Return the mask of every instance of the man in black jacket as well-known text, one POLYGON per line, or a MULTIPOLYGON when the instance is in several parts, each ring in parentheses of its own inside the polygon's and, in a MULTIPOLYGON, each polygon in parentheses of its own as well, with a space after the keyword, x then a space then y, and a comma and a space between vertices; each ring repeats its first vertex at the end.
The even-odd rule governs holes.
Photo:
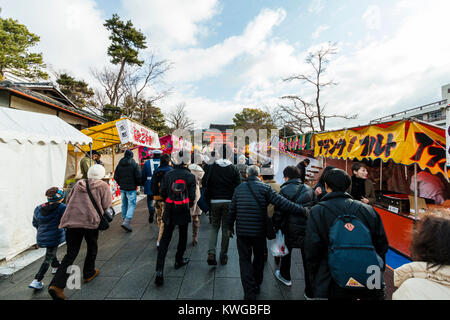
POLYGON ((183 151, 179 151, 179 159, 173 159, 174 169, 165 174, 160 186, 161 197, 165 202, 164 214, 163 215, 164 228, 158 251, 155 284, 162 285, 164 280, 163 273, 165 259, 174 229, 178 225, 179 233, 179 237, 175 261, 175 269, 178 269, 189 263, 189 258, 182 258, 186 249, 188 226, 191 221, 190 209, 194 204, 196 196, 196 181, 194 176, 187 167, 190 161, 183 158, 183 151))
MULTIPOLYGON (((289 253, 281 258, 280 269, 275 271, 275 276, 279 281, 288 286, 292 285, 290 270, 291 268, 291 256, 293 248, 300 248, 302 257, 304 270, 305 288, 305 296, 312 296, 311 287, 308 280, 308 274, 305 263, 304 244, 304 240, 307 220, 305 216, 301 214, 299 215, 289 211, 284 211, 276 209, 273 217, 275 229, 281 229, 285 237, 285 242, 288 249, 289 253)), ((298 168, 294 166, 287 166, 283 172, 284 178, 286 182, 281 186, 280 194, 289 200, 301 205, 306 208, 312 207, 316 201, 316 197, 314 191, 310 186, 303 184, 300 176, 300 172, 298 168)))
POLYGON ((229 218, 229 236, 232 237, 234 223, 236 222, 237 245, 239 257, 241 280, 245 294, 244 299, 249 300, 255 300, 263 280, 264 258, 264 251, 266 244, 267 205, 272 204, 278 208, 285 211, 289 211, 295 214, 306 216, 307 212, 305 208, 288 200, 277 193, 268 185, 259 180, 260 171, 259 167, 253 165, 247 168, 247 182, 242 184, 236 188, 230 205, 229 218), (252 263, 252 251, 254 256, 252 263))
MULTIPOLYGON (((388 249, 388 243, 383 224, 379 215, 372 207, 359 201, 353 200, 349 194, 345 192, 349 187, 351 183, 351 179, 345 171, 336 168, 331 170, 324 176, 325 186, 328 192, 317 205, 312 208, 308 217, 305 241, 305 251, 307 268, 310 275, 310 279, 313 291, 314 298, 343 299, 384 299, 385 294, 384 288, 378 289, 358 289, 359 291, 339 287, 332 277, 328 263, 329 232, 331 227, 336 219, 336 215, 347 213, 350 204, 353 202, 351 213, 361 220, 370 231, 372 242, 376 252, 382 259, 385 264, 385 256, 388 249)), ((382 272, 384 272, 384 266, 382 272)))
POLYGON ((227 224, 228 218, 229 207, 235 189, 241 182, 241 177, 238 169, 231 161, 233 154, 231 149, 226 143, 222 147, 222 158, 215 160, 213 164, 209 165, 204 169, 205 173, 202 180, 202 186, 207 188, 207 196, 211 203, 210 210, 211 226, 209 240, 209 245, 207 263, 210 265, 217 265, 216 256, 216 248, 219 229, 222 227, 222 236, 220 256, 220 261, 222 265, 227 264, 228 256, 227 256, 229 244, 228 230, 229 228, 227 224))
POLYGON ((304 159, 304 160, 297 164, 297 167, 300 171, 300 178, 303 184, 304 182, 305 184, 306 174, 306 169, 309 165, 310 164, 310 160, 307 158, 304 159))
POLYGON ((129 232, 133 231, 132 230, 130 223, 135 211, 137 195, 137 188, 141 182, 141 171, 139 166, 133 158, 133 152, 127 149, 125 152, 124 158, 121 159, 116 167, 114 175, 114 180, 116 181, 120 188, 122 203, 122 217, 123 219, 122 228, 129 232))

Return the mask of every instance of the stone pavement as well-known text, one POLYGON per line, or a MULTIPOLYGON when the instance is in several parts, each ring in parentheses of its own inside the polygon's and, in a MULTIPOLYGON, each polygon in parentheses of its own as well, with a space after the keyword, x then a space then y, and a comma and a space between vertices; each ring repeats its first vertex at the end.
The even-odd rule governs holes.
MULTIPOLYGON (((155 221, 151 226, 148 222, 148 213, 145 200, 138 202, 132 222, 133 233, 126 233, 120 226, 121 220, 120 213, 114 220, 109 230, 102 232, 99 237, 99 247, 96 266, 100 271, 99 276, 89 284, 81 284, 81 290, 64 290, 69 300, 231 300, 243 300, 243 292, 240 277, 236 238, 230 239, 229 257, 228 264, 224 266, 219 264, 215 267, 208 266, 206 260, 207 256, 209 229, 210 225, 207 216, 202 215, 198 246, 193 247, 191 239, 192 231, 190 224, 188 244, 185 256, 191 259, 188 265, 178 270, 174 270, 174 260, 178 236, 176 231, 169 248, 164 271, 165 281, 163 287, 156 287, 154 283, 157 252, 156 246, 157 226, 155 221)), ((264 271, 264 279, 259 300, 303 300, 304 282, 300 251, 296 248, 293 253, 293 261, 291 269, 292 287, 286 287, 274 278, 275 265, 273 259, 270 255, 264 271)), ((7 278, 0 279, 0 300, 44 300, 51 299, 46 290, 52 278, 50 268, 43 280, 45 286, 44 290, 38 291, 28 288, 43 260, 42 258, 7 278)), ((75 264, 82 268, 86 250, 84 242, 75 264)), ((58 259, 62 259, 66 251, 65 245, 58 249, 58 259)), ((220 234, 217 242, 220 249, 220 234)))

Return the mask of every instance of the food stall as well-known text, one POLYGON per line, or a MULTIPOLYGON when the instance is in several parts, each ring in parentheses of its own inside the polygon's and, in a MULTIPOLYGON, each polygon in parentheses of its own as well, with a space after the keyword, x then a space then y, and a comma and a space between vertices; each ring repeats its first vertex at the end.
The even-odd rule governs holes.
POLYGON ((352 161, 363 161, 370 162, 372 166, 372 176, 378 173, 379 177, 375 186, 376 192, 376 201, 373 206, 380 215, 386 231, 391 248, 405 256, 410 256, 410 246, 413 232, 420 222, 420 208, 432 209, 442 207, 448 207, 446 201, 442 204, 434 204, 419 197, 417 183, 414 182, 419 169, 438 176, 448 185, 448 173, 450 168, 446 163, 445 132, 443 128, 422 121, 411 119, 380 123, 377 123, 340 130, 319 133, 314 135, 314 154, 315 158, 324 157, 325 165, 332 165, 345 170, 351 174, 350 170, 352 161), (414 197, 408 188, 383 190, 385 185, 396 186, 396 180, 406 180, 405 184, 413 186, 414 197), (394 182, 388 184, 382 179, 389 179, 394 182))
POLYGON ((119 187, 113 178, 116 164, 123 156, 123 154, 117 155, 115 150, 119 145, 121 150, 141 147, 145 147, 153 149, 160 149, 160 143, 157 133, 129 118, 123 118, 82 130, 80 131, 92 138, 93 142, 90 146, 83 146, 70 149, 74 155, 75 163, 75 173, 78 173, 78 167, 79 159, 92 150, 100 151, 110 148, 112 165, 105 168, 107 173, 103 180, 109 185, 111 190, 114 204, 120 201, 120 191, 119 187), (81 157, 77 157, 80 152, 82 153, 81 157))

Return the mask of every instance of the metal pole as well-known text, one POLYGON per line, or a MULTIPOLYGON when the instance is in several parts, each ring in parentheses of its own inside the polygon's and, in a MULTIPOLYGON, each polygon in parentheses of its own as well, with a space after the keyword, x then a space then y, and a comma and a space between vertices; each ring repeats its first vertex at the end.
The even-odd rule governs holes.
POLYGON ((414 195, 415 213, 415 218, 417 221, 418 217, 418 196, 417 179, 417 163, 414 163, 414 195))
POLYGON ((90 150, 90 166, 92 166, 92 143, 89 144, 90 150))
POLYGON ((382 190, 382 173, 383 169, 382 164, 383 166, 383 162, 380 158, 380 190, 382 190))

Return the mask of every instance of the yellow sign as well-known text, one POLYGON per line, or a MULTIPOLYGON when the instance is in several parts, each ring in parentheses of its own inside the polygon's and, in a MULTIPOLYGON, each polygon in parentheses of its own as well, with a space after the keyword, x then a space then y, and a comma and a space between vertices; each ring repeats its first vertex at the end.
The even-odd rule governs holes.
POLYGON ((315 135, 315 144, 314 153, 315 157, 322 156, 329 158, 354 159, 362 160, 364 158, 376 159, 381 158, 384 162, 391 158, 398 163, 402 156, 403 143, 405 139, 405 123, 402 122, 386 128, 382 128, 375 126, 369 126, 359 131, 351 130, 344 130, 319 134, 315 135))

